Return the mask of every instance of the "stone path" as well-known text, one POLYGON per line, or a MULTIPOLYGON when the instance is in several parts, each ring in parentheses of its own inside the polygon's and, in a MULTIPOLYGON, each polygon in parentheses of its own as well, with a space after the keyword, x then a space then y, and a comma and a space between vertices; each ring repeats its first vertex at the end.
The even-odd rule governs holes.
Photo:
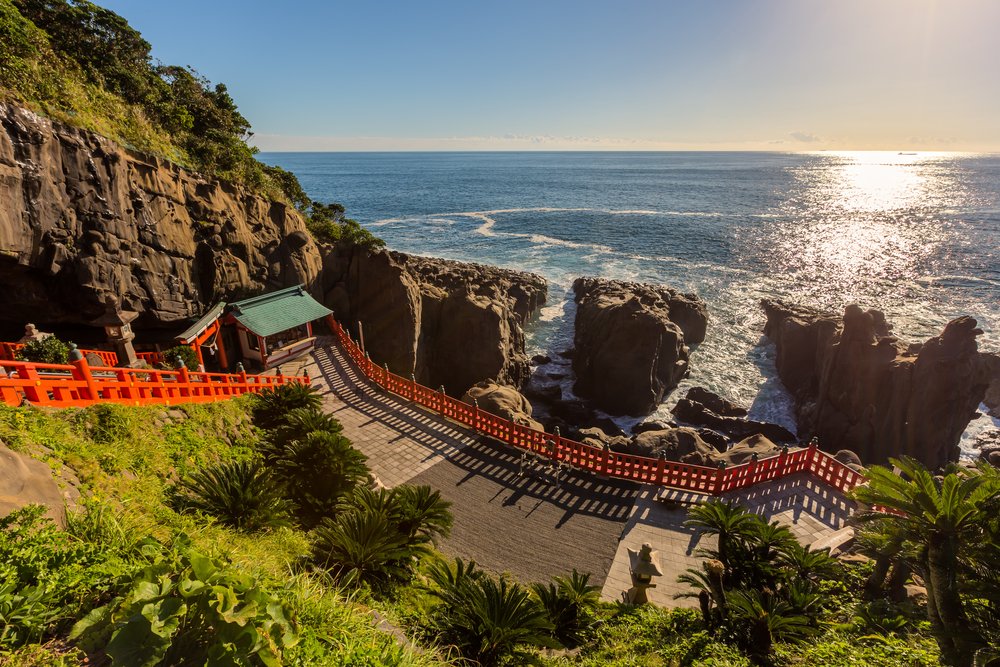
MULTIPOLYGON (((602 587, 603 598, 618 601, 629 584, 627 549, 649 542, 660 551, 664 574, 649 597, 663 606, 691 605, 694 601, 672 599, 685 588, 675 582, 677 574, 700 563, 694 550, 711 542, 683 526, 687 506, 705 498, 686 493, 606 479, 580 471, 566 470, 558 483, 546 463, 525 466, 519 451, 475 434, 420 407, 371 386, 337 346, 329 344, 281 368, 286 375, 307 371, 322 394, 325 409, 343 423, 345 434, 367 457, 371 469, 387 487, 407 483, 431 485, 451 502, 455 521, 452 534, 438 546, 447 554, 473 560, 494 572, 508 572, 523 582, 544 580, 575 568, 592 574, 591 582, 602 587)), ((726 495, 766 517, 788 524, 803 544, 809 544, 841 527, 850 511, 843 496, 804 474, 726 495)))
MULTIPOLYGON (((649 594, 650 601, 663 606, 697 606, 697 600, 689 598, 674 600, 673 595, 689 590, 687 586, 676 582, 676 576, 689 568, 699 568, 701 560, 695 553, 700 548, 715 547, 715 536, 705 536, 694 530, 683 526, 690 504, 708 499, 701 495, 646 486, 637 498, 602 592, 602 597, 607 600, 622 600, 622 595, 630 586, 628 549, 637 550, 646 541, 659 551, 664 575, 649 594)), ((770 521, 776 520, 789 527, 801 544, 809 545, 843 527, 850 513, 850 503, 842 494, 819 482, 805 472, 779 480, 723 495, 721 500, 737 502, 770 521)))

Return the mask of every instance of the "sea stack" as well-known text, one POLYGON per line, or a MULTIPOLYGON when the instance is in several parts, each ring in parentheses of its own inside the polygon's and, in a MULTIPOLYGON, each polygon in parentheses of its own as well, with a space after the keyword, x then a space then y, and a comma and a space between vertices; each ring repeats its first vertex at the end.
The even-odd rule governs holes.
POLYGON ((831 452, 846 449, 856 452, 864 463, 886 463, 890 457, 912 456, 934 470, 959 459, 959 439, 973 417, 1000 365, 997 356, 979 352, 976 339, 982 332, 973 318, 965 316, 949 321, 942 333, 922 343, 906 344, 890 333, 891 327, 881 312, 849 305, 842 316, 765 300, 762 305, 768 317, 764 333, 776 343, 778 376, 796 399, 799 436, 819 438, 820 447, 831 452))
POLYGON ((683 294, 667 287, 597 278, 578 278, 573 286, 577 306, 573 367, 576 377, 574 392, 609 414, 640 416, 649 414, 688 372, 689 345, 703 342, 709 317, 704 302, 694 294, 683 294))

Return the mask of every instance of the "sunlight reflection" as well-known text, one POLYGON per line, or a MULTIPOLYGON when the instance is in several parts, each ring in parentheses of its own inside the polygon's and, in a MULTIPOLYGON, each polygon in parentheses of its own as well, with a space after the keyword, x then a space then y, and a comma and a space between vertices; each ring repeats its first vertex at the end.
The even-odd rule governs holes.
POLYGON ((962 196, 952 171, 943 165, 951 155, 938 153, 902 154, 883 152, 822 153, 823 164, 796 173, 801 188, 789 206, 790 221, 773 256, 808 294, 810 299, 832 308, 839 308, 853 300, 877 307, 888 299, 900 299, 908 290, 906 286, 933 269, 931 259, 946 233, 935 219, 940 210, 959 205, 962 196))

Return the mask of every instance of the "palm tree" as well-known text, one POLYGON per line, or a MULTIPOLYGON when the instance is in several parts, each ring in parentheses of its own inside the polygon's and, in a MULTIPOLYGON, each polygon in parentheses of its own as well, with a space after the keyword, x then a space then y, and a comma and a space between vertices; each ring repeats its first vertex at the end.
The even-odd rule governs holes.
POLYGON ((593 611, 600 598, 600 588, 589 584, 590 574, 580 574, 575 568, 570 576, 556 576, 548 585, 537 583, 531 587, 535 596, 546 610, 549 620, 554 626, 552 635, 563 645, 572 648, 578 645, 583 640, 593 623, 593 611))
POLYGON ((505 577, 493 578, 475 570, 474 566, 467 568, 457 559, 455 570, 443 564, 434 565, 429 574, 437 587, 430 590, 440 601, 435 614, 435 622, 444 641, 452 643, 465 659, 484 667, 491 667, 510 657, 528 659, 522 652, 524 646, 555 646, 551 634, 553 627, 543 606, 529 595, 528 590, 505 577))
POLYGON ((313 532, 312 558, 316 564, 330 571, 339 582, 346 586, 355 587, 363 583, 379 590, 387 589, 393 582, 406 578, 410 571, 410 561, 422 548, 409 546, 384 515, 379 512, 353 511, 340 514, 335 520, 325 519, 313 532))
POLYGON ((757 519, 756 515, 731 501, 724 503, 718 500, 713 500, 692 508, 688 514, 688 518, 684 523, 685 527, 698 529, 709 535, 716 535, 718 539, 718 548, 711 554, 724 564, 727 570, 731 569, 732 548, 734 541, 746 535, 757 519))
POLYGON ((438 537, 446 537, 450 532, 454 518, 450 511, 451 503, 442 498, 440 492, 426 485, 404 485, 395 487, 392 491, 399 503, 401 512, 398 523, 399 530, 411 541, 420 540, 431 541, 438 537))
POLYGON ((367 477, 369 471, 363 454, 351 446, 350 442, 341 434, 328 431, 314 431, 300 439, 289 443, 275 461, 275 472, 284 484, 288 496, 298 508, 297 517, 305 527, 316 526, 324 517, 333 516, 338 501, 367 477))
POLYGON ((872 466, 866 470, 867 484, 854 490, 854 497, 872 508, 857 517, 862 521, 878 520, 918 546, 917 568, 923 576, 928 590, 928 616, 945 660, 954 665, 971 665, 974 652, 983 644, 982 635, 969 621, 959 582, 960 560, 970 545, 982 540, 988 516, 985 510, 1000 497, 1000 483, 995 473, 951 469, 942 477, 936 478, 914 458, 890 459, 902 474, 896 475, 886 467, 872 466))
POLYGON ((316 411, 320 409, 322 402, 317 389, 313 387, 297 383, 292 383, 278 386, 272 389, 266 389, 253 397, 252 412, 254 422, 259 428, 267 430, 276 428, 292 410, 303 408, 316 411))
POLYGON ((281 486, 269 471, 265 469, 260 461, 255 459, 251 461, 234 461, 204 468, 184 478, 167 491, 167 502, 178 512, 201 512, 215 518, 224 525, 243 531, 250 532, 287 525, 290 506, 283 496, 281 486))

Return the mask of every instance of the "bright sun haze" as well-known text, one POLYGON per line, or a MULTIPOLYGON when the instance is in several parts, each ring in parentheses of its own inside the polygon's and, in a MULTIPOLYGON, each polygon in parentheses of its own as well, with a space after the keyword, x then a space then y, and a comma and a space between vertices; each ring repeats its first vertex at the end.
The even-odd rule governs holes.
POLYGON ((154 54, 165 62, 189 63, 213 81, 225 81, 254 127, 256 144, 264 150, 499 150, 564 149, 671 150, 941 150, 992 151, 1000 148, 1000 86, 996 85, 995 29, 1000 23, 1000 3, 989 0, 841 0, 819 3, 794 0, 726 1, 706 3, 553 1, 384 3, 305 1, 291 3, 175 0, 166 3, 108 0, 102 4, 126 17, 154 46, 154 54))

